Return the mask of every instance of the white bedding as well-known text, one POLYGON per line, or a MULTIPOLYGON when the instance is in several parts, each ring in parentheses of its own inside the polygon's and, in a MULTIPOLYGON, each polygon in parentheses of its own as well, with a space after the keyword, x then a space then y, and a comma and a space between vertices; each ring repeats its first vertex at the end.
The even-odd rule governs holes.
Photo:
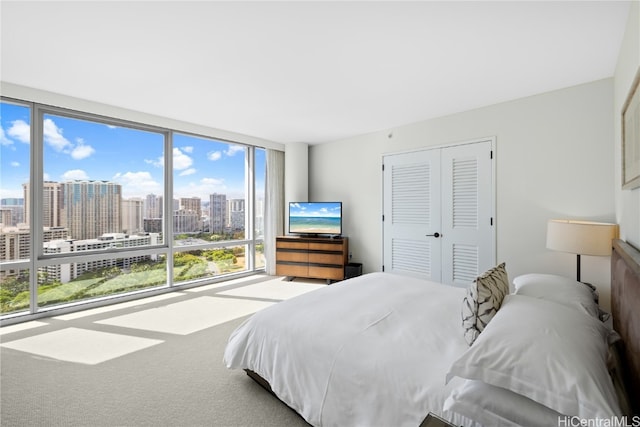
POLYGON ((329 286, 282 302, 256 313, 232 333, 224 354, 226 367, 252 370, 268 381, 277 396, 315 426, 418 426, 429 411, 441 415, 444 402, 450 393, 462 380, 455 379, 445 386, 446 375, 451 365, 468 347, 462 334, 460 308, 466 290, 432 282, 385 273, 371 273, 329 286))

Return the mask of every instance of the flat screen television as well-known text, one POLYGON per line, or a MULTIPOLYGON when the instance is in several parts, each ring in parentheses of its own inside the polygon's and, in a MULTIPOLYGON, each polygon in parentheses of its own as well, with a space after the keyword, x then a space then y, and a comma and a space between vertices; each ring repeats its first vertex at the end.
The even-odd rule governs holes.
POLYGON ((342 202, 289 202, 289 234, 312 235, 334 235, 338 236, 342 234, 342 202))

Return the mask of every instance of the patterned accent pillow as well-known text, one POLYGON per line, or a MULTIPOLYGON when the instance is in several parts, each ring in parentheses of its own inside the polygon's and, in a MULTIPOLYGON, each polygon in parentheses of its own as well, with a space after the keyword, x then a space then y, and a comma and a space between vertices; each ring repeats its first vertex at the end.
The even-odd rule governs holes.
POLYGON ((505 268, 505 263, 502 263, 497 266, 489 270, 482 275, 476 278, 467 290, 467 295, 464 297, 462 307, 462 324, 464 331, 464 336, 468 344, 471 346, 478 336, 497 312, 501 305, 504 298, 509 292, 509 283, 507 274, 505 268))

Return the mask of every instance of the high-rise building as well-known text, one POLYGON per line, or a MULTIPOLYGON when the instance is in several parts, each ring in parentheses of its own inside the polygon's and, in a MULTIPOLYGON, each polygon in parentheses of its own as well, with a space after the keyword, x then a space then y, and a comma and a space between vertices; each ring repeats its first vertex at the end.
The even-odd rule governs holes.
POLYGON ((227 217, 228 221, 227 226, 231 231, 239 231, 244 230, 245 226, 245 199, 231 199, 227 201, 227 217))
POLYGON ((189 233, 196 232, 201 230, 201 222, 200 217, 196 211, 180 209, 180 210, 175 211, 173 216, 174 220, 174 225, 173 230, 175 234, 182 233, 189 233))
MULTIPOLYGON (((43 184, 42 215, 42 227, 62 227, 67 226, 64 209, 64 187, 60 182, 46 181, 43 184)), ((25 223, 29 224, 30 219, 29 214, 30 202, 30 183, 23 184, 24 200, 24 209, 25 223)))
POLYGON ((13 226, 12 214, 12 210, 8 209, 3 209, 5 208, 0 207, 0 224, 8 226, 13 226))
POLYGON ((163 218, 163 196, 159 196, 154 194, 148 194, 145 199, 144 204, 144 218, 153 219, 159 218, 163 218))
POLYGON ((143 210, 144 200, 139 198, 122 199, 122 231, 128 234, 133 234, 145 231, 144 230, 143 217, 143 210))
POLYGON ((255 230, 256 236, 260 237, 264 236, 264 199, 258 197, 255 204, 255 230))
POLYGON ((189 198, 179 198, 179 209, 183 210, 194 211, 196 212, 199 219, 202 215, 201 200, 199 197, 193 197, 189 198))
POLYGON ((11 217, 9 220, 5 217, 3 221, 4 226, 17 226, 18 224, 25 223, 25 219, 24 198, 4 198, 0 200, 0 209, 5 210, 11 211, 11 217))
POLYGON ((64 209, 68 226, 72 239, 92 239, 107 233, 120 232, 122 228, 121 208, 122 202, 122 195, 121 185, 107 181, 76 181, 62 183, 63 188, 64 209))
POLYGON ((210 223, 209 231, 212 233, 224 233, 227 222, 227 218, 226 195, 215 193, 210 195, 209 213, 210 223))
POLYGON ((161 218, 144 218, 143 220, 143 224, 144 232, 151 233, 162 233, 163 231, 163 223, 161 218))
POLYGON ((24 206, 24 199, 20 198, 4 198, 0 199, 0 205, 1 207, 12 206, 24 206))

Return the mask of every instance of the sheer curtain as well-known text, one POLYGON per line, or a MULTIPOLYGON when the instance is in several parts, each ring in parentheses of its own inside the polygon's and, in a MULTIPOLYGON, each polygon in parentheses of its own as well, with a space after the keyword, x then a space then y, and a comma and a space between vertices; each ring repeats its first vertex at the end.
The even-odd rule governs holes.
POLYGON ((275 254, 276 246, 276 236, 283 235, 284 223, 284 152, 271 149, 266 149, 265 210, 264 248, 265 262, 265 269, 267 274, 272 275, 276 274, 275 254))

